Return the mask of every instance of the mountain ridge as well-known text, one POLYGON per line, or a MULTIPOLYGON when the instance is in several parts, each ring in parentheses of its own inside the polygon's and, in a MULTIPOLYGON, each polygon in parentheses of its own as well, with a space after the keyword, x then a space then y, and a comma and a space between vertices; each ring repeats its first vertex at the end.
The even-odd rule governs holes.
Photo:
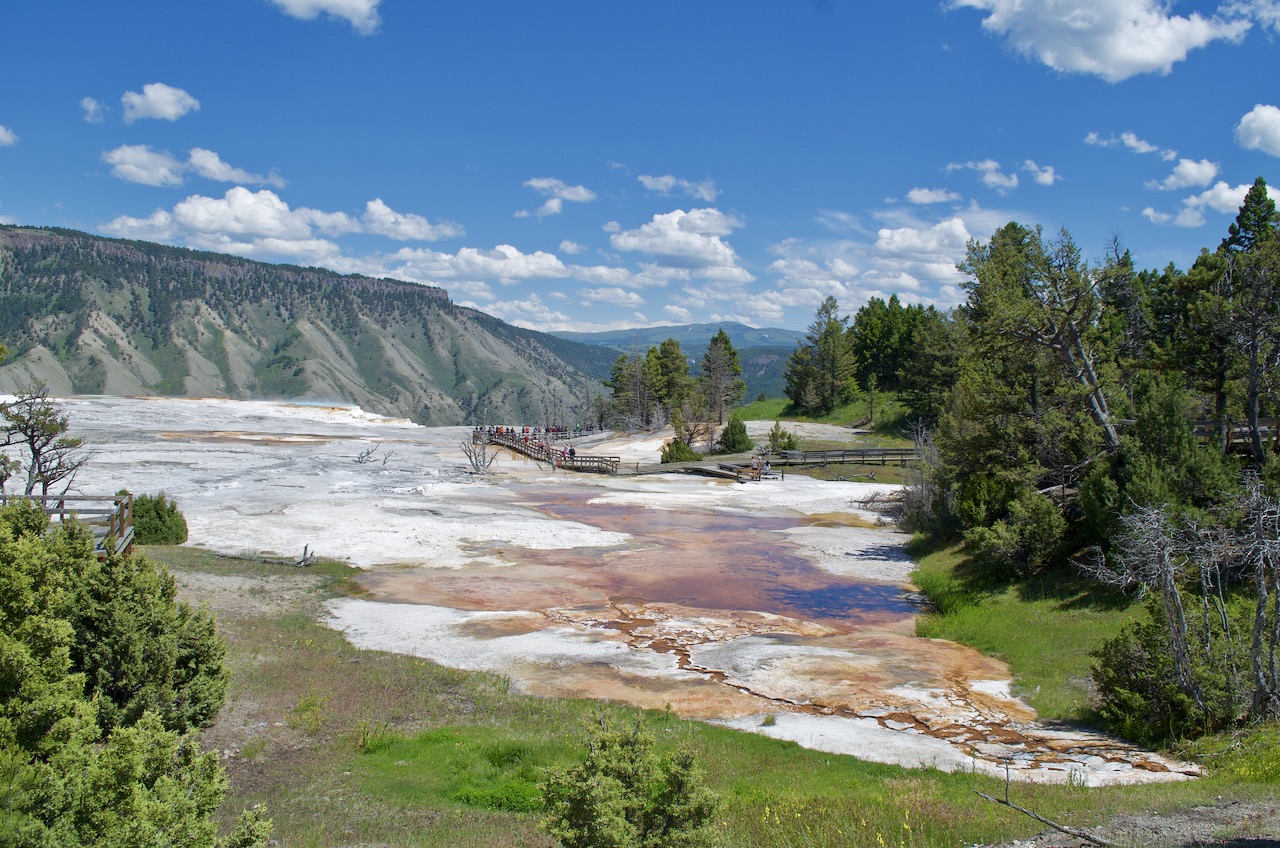
POLYGON ((516 327, 481 312, 452 303, 444 288, 289 265, 274 265, 222 254, 51 228, 0 226, 0 338, 9 348, 9 357, 0 367, 0 391, 12 391, 33 379, 43 380, 54 394, 145 394, 342 402, 428 424, 564 421, 584 415, 613 356, 599 348, 516 327))

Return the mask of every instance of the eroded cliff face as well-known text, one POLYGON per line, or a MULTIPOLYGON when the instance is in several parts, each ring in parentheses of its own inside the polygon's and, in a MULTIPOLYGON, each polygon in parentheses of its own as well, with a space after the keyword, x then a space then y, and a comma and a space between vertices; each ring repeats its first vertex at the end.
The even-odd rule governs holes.
POLYGON ((55 395, 88 394, 287 399, 349 404, 434 425, 574 417, 586 406, 597 383, 582 370, 598 367, 599 351, 518 328, 453 303, 442 288, 263 263, 145 243, 106 239, 67 231, 0 226, 0 338, 9 348, 9 358, 0 368, 0 391, 11 392, 35 378, 44 381, 55 395))

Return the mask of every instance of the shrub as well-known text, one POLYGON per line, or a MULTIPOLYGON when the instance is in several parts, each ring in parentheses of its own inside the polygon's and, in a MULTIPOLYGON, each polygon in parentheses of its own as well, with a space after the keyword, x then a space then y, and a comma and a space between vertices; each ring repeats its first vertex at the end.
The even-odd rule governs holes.
POLYGON ((39 536, 49 527, 50 519, 44 509, 34 501, 26 498, 17 498, 0 507, 0 532, 13 539, 25 536, 39 536))
POLYGON ((693 450, 689 445, 679 439, 673 439, 664 445, 660 460, 661 464, 695 461, 701 459, 702 455, 693 450))
POLYGON ((769 434, 769 446, 772 453, 779 453, 784 450, 799 450, 799 442, 795 434, 783 428, 776 418, 774 424, 769 434))
POLYGON ((965 541, 978 565, 990 571, 1007 576, 1026 575, 1039 570, 1053 557, 1066 530, 1066 522, 1057 506, 1045 496, 1027 489, 1008 505, 1008 514, 988 527, 973 527, 965 533, 965 541))
POLYGON ((150 545, 176 545, 184 543, 188 537, 188 529, 185 519, 174 501, 168 499, 164 493, 153 495, 139 495, 133 501, 134 519, 134 541, 139 544, 150 545))
POLYGON ((541 788, 546 815, 541 827, 568 848, 700 848, 714 843, 713 819, 719 804, 717 797, 704 785, 701 772, 687 751, 661 757, 654 749, 654 738, 637 724, 632 730, 615 730, 602 722, 602 730, 589 741, 585 761, 567 770, 549 770, 541 788))
POLYGON ((720 453, 738 453, 749 450, 754 446, 747 434, 745 424, 737 414, 731 416, 720 436, 718 441, 720 453))
POLYGON ((60 847, 181 844, 190 848, 243 848, 266 845, 271 827, 262 814, 249 814, 231 837, 218 839, 216 814, 227 790, 227 779, 215 753, 202 753, 191 731, 209 724, 222 701, 225 686, 224 647, 209 616, 174 600, 174 579, 139 556, 94 558, 91 537, 82 524, 71 522, 46 535, 19 532, 29 513, 0 510, 0 640, 5 660, 0 699, 0 768, 4 773, 3 844, 60 847))
MULTIPOLYGON (((1188 664, 1199 689, 1200 703, 1178 685, 1167 621, 1162 604, 1154 596, 1148 604, 1148 617, 1132 625, 1116 637, 1103 643, 1093 654, 1093 676, 1098 692, 1098 713, 1109 730, 1143 745, 1185 739, 1234 726, 1249 708, 1249 682, 1241 670, 1248 668, 1248 657, 1224 635, 1220 618, 1192 616, 1187 620, 1195 625, 1188 643, 1188 664)), ((1237 602, 1230 606, 1229 623, 1233 631, 1248 633, 1252 616, 1247 604, 1237 602)))

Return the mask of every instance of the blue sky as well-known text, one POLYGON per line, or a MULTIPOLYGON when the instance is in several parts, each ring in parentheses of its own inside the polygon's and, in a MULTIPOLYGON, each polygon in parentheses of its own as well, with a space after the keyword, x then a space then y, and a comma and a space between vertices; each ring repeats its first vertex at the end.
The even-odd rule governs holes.
POLYGON ((828 294, 849 314, 874 295, 950 307, 964 298, 954 266, 969 239, 985 239, 1008 220, 1070 231, 1086 257, 1101 257, 1115 235, 1142 267, 1188 266, 1202 247, 1216 247, 1257 175, 1280 187, 1280 0, 1166 3, 1155 0, 1006 0, 595 2, 348 0, 43 0, 9 4, 0 31, 0 222, 64 227, 443 286, 454 300, 534 330, 585 330, 715 321, 803 329, 828 294))

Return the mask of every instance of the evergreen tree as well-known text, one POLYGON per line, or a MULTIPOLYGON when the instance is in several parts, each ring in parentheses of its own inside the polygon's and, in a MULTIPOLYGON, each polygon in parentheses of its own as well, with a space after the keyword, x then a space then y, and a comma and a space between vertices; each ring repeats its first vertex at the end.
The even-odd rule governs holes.
POLYGON ((701 362, 699 381, 713 418, 717 424, 723 424, 727 410, 732 408, 745 395, 746 385, 741 379, 742 370, 737 353, 724 329, 720 328, 717 334, 710 340, 701 362))
POLYGON ((680 405, 682 401, 694 387, 694 382, 689 373, 688 361, 681 349, 679 341, 674 338, 668 338, 655 348, 651 347, 647 353, 645 360, 645 377, 652 390, 654 401, 668 419, 672 410, 680 405))
POLYGON ((589 740, 585 761, 568 769, 549 769, 542 786, 546 815, 541 826, 566 848, 701 848, 715 844, 714 817, 720 801, 705 785, 702 773, 688 752, 662 756, 655 749, 654 738, 637 724, 632 730, 616 730, 602 723, 602 730, 589 740))
POLYGON ((828 414, 849 392, 855 364, 852 350, 845 330, 848 319, 839 317, 836 298, 828 296, 818 308, 805 340, 789 358, 786 373, 786 394, 796 408, 804 414, 828 414))
POLYGON ((1251 252, 1262 243, 1274 238, 1280 226, 1280 215, 1277 211, 1276 203, 1271 199, 1265 179, 1259 176, 1249 190, 1240 208, 1234 223, 1230 225, 1227 236, 1220 245, 1220 250, 1231 252, 1251 252))
POLYGON ((113 558, 99 564, 86 531, 72 523, 46 535, 44 511, 26 500, 0 508, 0 652, 5 670, 0 686, 0 829, 5 844, 67 848, 82 846, 182 845, 192 848, 265 845, 270 830, 260 817, 250 816, 227 842, 218 839, 215 816, 228 784, 216 753, 201 753, 190 731, 208 724, 222 701, 222 646, 209 617, 174 601, 172 578, 141 557, 113 558))

